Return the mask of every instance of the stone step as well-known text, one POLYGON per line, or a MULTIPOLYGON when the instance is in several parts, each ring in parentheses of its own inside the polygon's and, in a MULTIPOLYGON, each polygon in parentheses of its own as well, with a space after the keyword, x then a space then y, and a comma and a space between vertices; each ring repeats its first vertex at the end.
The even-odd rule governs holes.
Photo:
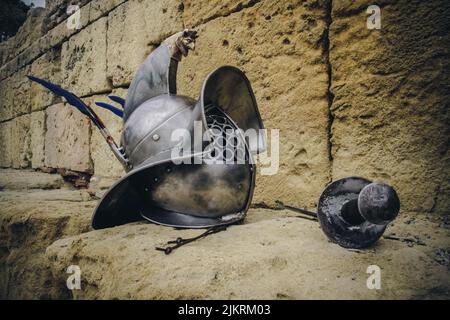
POLYGON ((70 293, 74 299, 379 299, 450 298, 450 269, 436 261, 437 247, 449 248, 449 230, 425 219, 417 219, 413 226, 401 218, 387 233, 406 236, 413 230, 416 234, 431 234, 422 245, 382 239, 372 249, 350 251, 328 242, 316 222, 298 218, 293 212, 251 209, 244 224, 230 227, 227 231, 215 234, 184 246, 167 255, 154 249, 179 237, 187 238, 201 234, 200 230, 178 230, 142 222, 104 230, 94 231, 60 240, 48 247, 46 252, 55 286, 61 289, 57 297, 70 293), (72 265, 79 266, 81 273, 81 289, 70 291, 66 288, 67 268, 72 265), (367 286, 368 277, 367 268, 374 264, 381 268, 381 290, 370 290, 367 286))
MULTIPOLYGON (((90 201, 86 192, 82 191, 61 189, 57 190, 1 191, 0 193, 0 299, 44 299, 49 298, 54 290, 51 280, 51 275, 45 255, 46 248, 55 241, 64 237, 80 234, 90 230, 90 219, 97 201, 90 201)), ((56 187, 58 179, 54 180, 49 179, 46 186, 56 187)), ((61 298, 68 298, 68 294, 59 296, 61 298)), ((25 185, 25 177, 22 181, 25 185)))
POLYGON ((32 170, 24 170, 4 169, 0 169, 0 190, 15 190, 38 189, 58 189, 69 186, 59 174, 49 174, 32 170))

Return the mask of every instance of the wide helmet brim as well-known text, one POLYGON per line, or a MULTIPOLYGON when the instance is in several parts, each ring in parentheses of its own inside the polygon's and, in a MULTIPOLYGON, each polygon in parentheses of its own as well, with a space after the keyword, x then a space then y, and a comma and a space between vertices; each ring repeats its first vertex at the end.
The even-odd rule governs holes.
POLYGON ((195 216, 178 212, 167 210, 157 206, 149 204, 148 199, 143 198, 142 194, 138 188, 143 186, 138 182, 140 174, 157 170, 159 166, 167 166, 167 164, 175 162, 189 160, 194 164, 194 158, 201 158, 205 155, 202 153, 179 157, 175 159, 171 159, 171 152, 170 150, 155 157, 151 158, 139 167, 131 171, 116 182, 105 194, 99 202, 94 212, 92 220, 92 225, 93 229, 100 229, 109 228, 144 219, 161 225, 179 228, 206 228, 216 226, 233 224, 240 221, 244 218, 252 200, 255 181, 255 169, 253 164, 246 164, 252 167, 251 171, 250 186, 245 203, 239 212, 231 213, 226 217, 213 217, 195 216))

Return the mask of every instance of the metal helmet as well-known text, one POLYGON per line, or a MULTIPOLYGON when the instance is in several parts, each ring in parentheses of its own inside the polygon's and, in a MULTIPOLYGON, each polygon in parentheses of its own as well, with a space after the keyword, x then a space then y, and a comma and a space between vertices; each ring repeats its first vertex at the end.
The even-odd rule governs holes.
POLYGON ((263 126, 253 92, 247 77, 239 69, 229 66, 220 67, 209 75, 204 82, 199 101, 176 94, 176 76, 178 63, 193 47, 197 35, 195 31, 185 30, 170 37, 151 53, 137 72, 130 86, 124 109, 124 128, 122 136, 122 150, 128 162, 128 173, 114 184, 97 205, 92 222, 93 229, 98 229, 116 226, 143 218, 162 225, 184 228, 202 228, 235 223, 243 219, 250 205, 255 185, 255 166, 252 154, 264 151, 266 146, 262 132, 263 126), (246 139, 242 131, 253 129, 258 139, 246 139), (206 139, 189 139, 200 132, 206 139), (183 134, 174 136, 174 132, 181 129, 183 134))

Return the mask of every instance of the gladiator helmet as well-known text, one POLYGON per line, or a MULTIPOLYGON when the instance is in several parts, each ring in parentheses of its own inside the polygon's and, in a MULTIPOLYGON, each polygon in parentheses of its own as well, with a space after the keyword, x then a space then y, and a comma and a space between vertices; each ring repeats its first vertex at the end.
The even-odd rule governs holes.
POLYGON ((203 84, 198 100, 177 94, 176 84, 177 66, 183 55, 187 56, 189 49, 193 49, 197 33, 191 30, 185 30, 168 38, 150 54, 138 70, 130 86, 123 110, 124 129, 122 135, 120 153, 127 173, 110 188, 97 205, 92 220, 93 229, 100 229, 116 226, 143 218, 154 223, 181 228, 204 228, 235 223, 244 219, 252 198, 255 184, 255 168, 254 155, 265 150, 266 146, 262 122, 249 80, 240 69, 224 65, 208 75, 203 84), (256 139, 249 139, 245 134, 251 128, 256 135, 256 139), (191 139, 200 131, 202 139, 191 139), (177 129, 182 134, 176 135, 177 129))

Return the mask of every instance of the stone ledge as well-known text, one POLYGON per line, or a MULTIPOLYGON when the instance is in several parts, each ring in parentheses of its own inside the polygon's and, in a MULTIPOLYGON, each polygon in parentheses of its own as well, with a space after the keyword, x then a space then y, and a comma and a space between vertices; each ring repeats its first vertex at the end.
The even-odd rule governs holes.
MULTIPOLYGON (((318 299, 371 299, 450 298, 450 268, 447 256, 442 259, 442 253, 450 252, 450 227, 442 218, 402 213, 398 220, 387 230, 386 235, 401 238, 416 238, 415 243, 381 239, 376 246, 367 250, 349 251, 327 241, 316 222, 298 218, 295 212, 284 210, 250 209, 244 224, 232 226, 228 230, 186 245, 169 256, 155 250, 155 246, 164 246, 167 241, 181 237, 188 238, 200 234, 201 230, 178 230, 142 222, 91 232, 90 220, 97 202, 92 201, 89 190, 54 189, 50 190, 8 190, 0 192, 0 297, 11 299, 64 299, 68 298, 83 299, 128 299, 132 298, 143 299, 318 299), (82 272, 82 290, 72 292, 66 289, 67 269, 71 265, 79 265, 82 272), (374 264, 382 268, 382 291, 367 290, 367 267, 374 264)), ((32 181, 36 173, 2 170, 2 177, 14 174, 22 179, 32 181)))
MULTIPOLYGON (((96 202, 88 201, 89 197, 83 192, 72 190, 35 190, 33 191, 6 191, 0 192, 0 201, 2 205, 0 209, 0 299, 48 299, 56 289, 52 287, 50 272, 45 257, 45 248, 57 239, 90 231, 90 219, 96 202)), ((62 294, 58 298, 66 298, 69 296, 62 294)))
MULTIPOLYGON (((200 230, 180 230, 144 223, 137 223, 110 229, 96 231, 60 240, 48 247, 46 253, 52 272, 55 287, 63 288, 60 294, 65 294, 66 268, 74 264, 80 266, 82 274, 82 289, 71 292, 74 299, 377 299, 450 298, 450 269, 435 262, 437 246, 449 247, 448 229, 439 229, 437 225, 424 219, 417 220, 411 229, 417 234, 430 232, 432 237, 425 239, 426 246, 409 246, 405 243, 383 239, 373 248, 365 251, 349 251, 328 242, 316 222, 295 218, 293 212, 251 209, 245 224, 230 227, 226 232, 219 233, 189 244, 167 256, 154 248, 178 237, 188 238, 200 234, 200 230), (368 290, 366 286, 368 265, 379 265, 382 271, 382 290, 368 290)), ((406 235, 411 225, 402 220, 389 230, 399 235, 406 235)))
POLYGON ((22 170, 4 169, 0 169, 0 190, 6 189, 7 190, 16 190, 39 189, 58 189, 66 185, 68 185, 63 179, 60 175, 54 174, 48 174, 31 170, 22 170))

